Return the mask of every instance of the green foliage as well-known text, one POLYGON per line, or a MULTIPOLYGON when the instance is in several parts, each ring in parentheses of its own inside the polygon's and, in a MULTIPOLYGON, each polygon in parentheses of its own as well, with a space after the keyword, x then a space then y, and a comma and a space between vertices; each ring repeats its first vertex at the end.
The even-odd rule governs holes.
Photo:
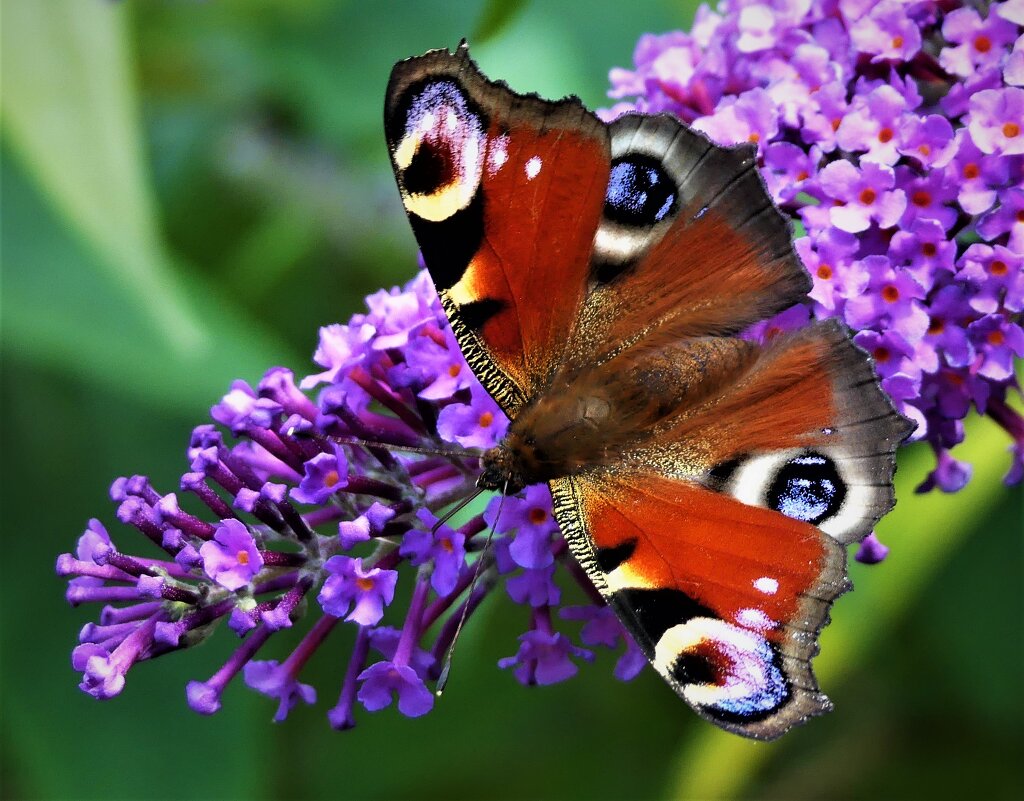
POLYGON ((854 571, 857 592, 838 601, 817 667, 838 711, 768 747, 731 738, 698 721, 652 674, 621 686, 605 658, 568 684, 527 692, 493 664, 516 649, 522 611, 496 597, 467 631, 447 694, 430 717, 410 722, 391 712, 368 716, 347 735, 331 732, 323 715, 341 678, 343 637, 309 665, 321 702, 274 727, 270 701, 234 686, 218 716, 201 719, 185 707, 184 682, 209 676, 230 650, 230 638, 132 670, 125 695, 102 706, 78 691, 67 655, 87 614, 66 608, 52 565, 93 515, 114 522, 105 489, 115 475, 147 472, 164 491, 174 490, 189 430, 236 376, 254 380, 273 363, 307 372, 318 325, 348 318, 369 291, 408 279, 415 269, 415 251, 387 165, 380 122, 383 91, 392 62, 436 46, 454 46, 467 32, 484 69, 518 88, 602 104, 608 67, 626 64, 639 34, 688 25, 692 2, 444 3, 353 3, 307 0, 116 3, 93 0, 3 0, 2 51, 3 436, 2 529, 0 780, 8 798, 412 798, 899 797, 1009 796, 1015 783, 1021 730, 1021 605, 1020 494, 1001 489, 1005 439, 991 424, 975 423, 963 456, 976 462, 976 481, 961 495, 915 497, 911 489, 924 476, 925 454, 909 451, 898 476, 900 504, 880 534, 895 549, 889 563, 854 571))

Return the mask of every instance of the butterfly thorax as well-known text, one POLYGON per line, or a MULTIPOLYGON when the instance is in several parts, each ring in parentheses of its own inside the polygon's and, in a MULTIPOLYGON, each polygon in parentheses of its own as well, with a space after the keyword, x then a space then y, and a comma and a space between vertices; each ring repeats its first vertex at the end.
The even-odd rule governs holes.
POLYGON ((759 348, 746 341, 729 337, 706 337, 659 345, 643 342, 607 360, 598 360, 584 367, 568 364, 552 379, 551 384, 517 412, 503 441, 482 456, 482 474, 477 486, 512 494, 529 485, 571 475, 621 459, 624 453, 642 448, 668 426, 702 404, 711 403, 724 387, 734 384, 747 371, 759 348))

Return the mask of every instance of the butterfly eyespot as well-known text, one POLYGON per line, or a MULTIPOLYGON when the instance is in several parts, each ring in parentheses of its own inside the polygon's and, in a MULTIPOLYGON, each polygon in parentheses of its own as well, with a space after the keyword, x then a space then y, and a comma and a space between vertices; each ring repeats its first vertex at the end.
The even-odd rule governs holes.
POLYGON ((476 195, 482 177, 486 142, 484 118, 462 89, 454 80, 442 79, 414 85, 400 99, 396 118, 400 121, 398 130, 391 132, 395 140, 392 149, 392 155, 403 192, 403 199, 408 212, 433 222, 446 220, 467 207, 476 195))
POLYGON ((669 629, 658 641, 654 663, 664 666, 675 681, 681 685, 683 695, 691 703, 716 719, 731 722, 752 722, 769 716, 788 700, 791 692, 778 661, 777 653, 770 643, 758 633, 716 618, 696 617, 669 629))
POLYGON ((413 194, 429 195, 450 184, 456 175, 454 155, 447 147, 438 147, 424 140, 416 150, 409 165, 402 173, 402 181, 407 191, 413 194))
POLYGON ((658 160, 648 156, 634 153, 615 159, 612 163, 604 210, 605 216, 610 220, 627 226, 651 226, 667 218, 677 208, 677 186, 658 160))
POLYGON ((797 520, 818 524, 836 514, 841 507, 846 493, 846 486, 832 460, 821 454, 811 453, 793 459, 782 466, 774 478, 767 492, 767 502, 769 507, 797 520))

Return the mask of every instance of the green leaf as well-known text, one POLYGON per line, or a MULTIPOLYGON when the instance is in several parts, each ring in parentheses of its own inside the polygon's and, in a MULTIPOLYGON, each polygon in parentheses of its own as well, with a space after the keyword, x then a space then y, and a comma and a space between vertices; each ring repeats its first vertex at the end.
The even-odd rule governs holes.
POLYGON ((528 0, 489 0, 485 4, 469 42, 473 44, 479 44, 494 38, 504 31, 514 18, 523 11, 528 4, 528 0))
POLYGON ((161 241, 144 163, 130 60, 125 41, 124 10, 110 3, 15 0, 4 5, 3 46, 3 136, 5 156, 3 163, 5 308, 3 341, 9 353, 169 406, 209 404, 237 374, 255 378, 269 365, 284 361, 284 349, 198 278, 190 278, 167 256, 161 241))
POLYGON ((187 351, 176 350, 152 325, 151 317, 129 286, 117 280, 96 251, 85 248, 57 217, 12 158, 3 158, 0 168, 3 214, 0 230, 4 244, 4 299, 3 340, 5 353, 22 361, 55 369, 89 383, 169 410, 202 410, 221 395, 234 377, 256 378, 272 364, 298 364, 298 360, 215 293, 196 279, 185 285, 191 313, 203 321, 204 338, 187 351))
POLYGON ((104 256, 100 263, 132 293, 171 347, 184 352, 201 345, 210 335, 184 297, 182 287, 163 258, 157 227, 154 202, 145 178, 144 154, 137 121, 137 104, 132 80, 133 70, 124 35, 126 4, 79 2, 75 0, 11 0, 5 4, 2 35, 4 88, 1 104, 6 139, 66 219, 104 256))

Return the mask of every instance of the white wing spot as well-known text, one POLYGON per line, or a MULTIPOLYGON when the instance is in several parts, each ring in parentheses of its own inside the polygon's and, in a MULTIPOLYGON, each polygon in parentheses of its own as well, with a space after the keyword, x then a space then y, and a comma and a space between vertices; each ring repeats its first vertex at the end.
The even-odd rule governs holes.
POLYGON ((779 586, 779 582, 775 579, 768 577, 762 577, 757 579, 753 583, 753 587, 763 593, 769 595, 774 595, 778 590, 779 586))
POLYGON ((542 165, 542 159, 538 156, 534 156, 526 162, 525 170, 528 180, 534 179, 540 172, 542 165))
POLYGON ((737 622, 741 625, 759 632, 764 632, 774 627, 774 622, 767 614, 760 610, 752 608, 745 608, 738 611, 736 615, 737 622))
POLYGON ((489 146, 488 165, 489 174, 494 174, 507 162, 508 158, 507 150, 509 139, 508 135, 504 135, 493 139, 489 146))

